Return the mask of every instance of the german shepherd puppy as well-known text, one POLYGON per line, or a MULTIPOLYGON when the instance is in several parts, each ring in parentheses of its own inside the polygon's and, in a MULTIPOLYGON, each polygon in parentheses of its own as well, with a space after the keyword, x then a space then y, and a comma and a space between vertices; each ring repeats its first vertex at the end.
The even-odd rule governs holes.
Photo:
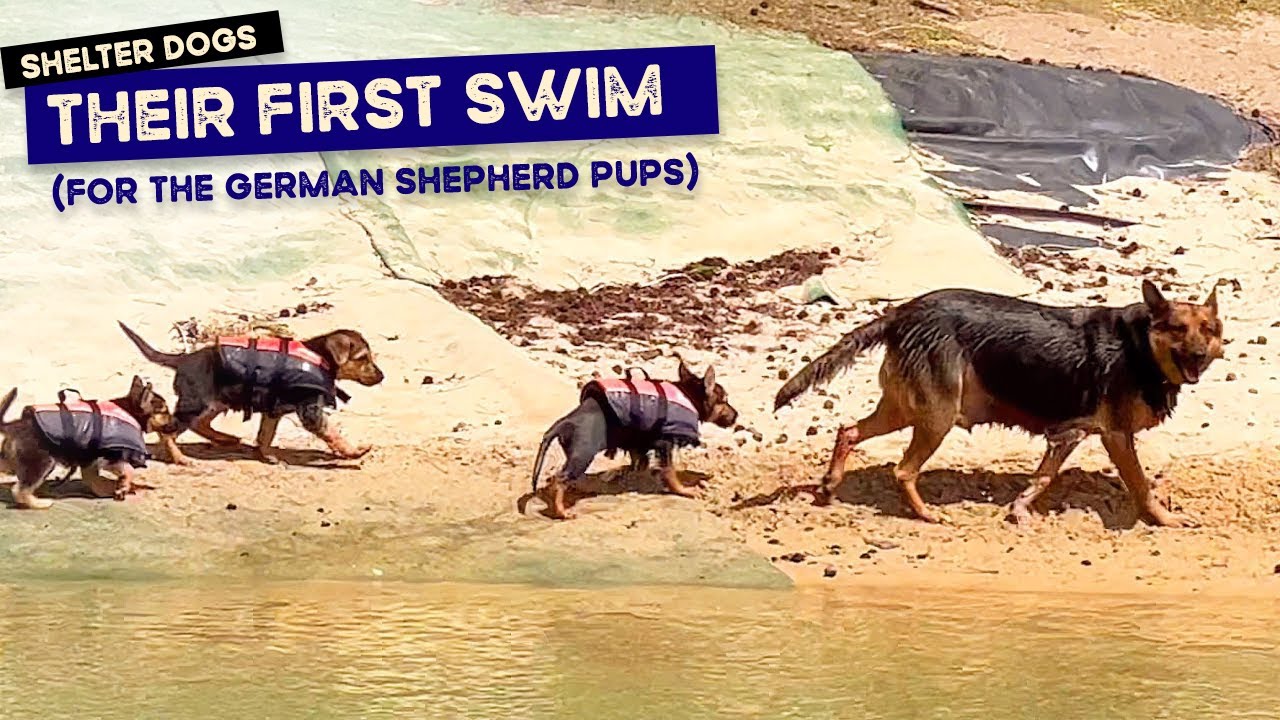
MULTIPOLYGON (((188 428, 217 445, 234 447, 241 442, 238 437, 217 430, 211 426, 212 419, 231 409, 245 410, 245 387, 226 382, 219 371, 218 347, 212 345, 184 354, 165 353, 154 348, 130 328, 120 323, 121 329, 149 361, 175 370, 174 389, 177 396, 175 411, 175 430, 163 436, 164 445, 172 463, 188 466, 192 462, 177 448, 176 437, 188 428)), ((337 456, 348 459, 360 458, 370 451, 370 445, 352 446, 329 422, 324 411, 326 398, 319 392, 295 399, 262 416, 257 436, 256 457, 264 463, 275 464, 281 461, 271 448, 280 419, 286 414, 296 413, 303 427, 324 441, 337 456)), ((352 330, 338 330, 300 342, 333 368, 334 380, 353 380, 365 386, 378 385, 385 376, 376 364, 369 344, 360 333, 352 330)))
POLYGON ((1030 519, 1032 504, 1049 488, 1070 453, 1090 434, 1099 434, 1140 515, 1158 526, 1183 526, 1191 521, 1164 508, 1155 496, 1135 451, 1135 433, 1157 426, 1172 414, 1182 384, 1196 384, 1214 359, 1223 357, 1222 332, 1215 289, 1204 304, 1168 301, 1153 283, 1143 280, 1143 302, 1121 307, 1049 306, 1005 296, 964 289, 945 289, 921 295, 842 337, 835 346, 800 370, 776 394, 775 411, 812 387, 827 383, 865 350, 883 344, 887 352, 879 374, 883 394, 874 412, 854 424, 840 427, 819 500, 830 501, 843 478, 847 456, 858 442, 910 427, 912 439, 894 472, 914 513, 924 521, 937 522, 915 487, 922 467, 954 425, 967 429, 979 424, 998 424, 1045 436, 1048 447, 1029 487, 1013 503, 1009 519, 1017 523, 1030 519))
MULTIPOLYGON (((605 400, 584 394, 579 406, 553 424, 543 437, 536 457, 532 480, 532 495, 538 495, 538 483, 547 451, 553 441, 559 442, 566 456, 566 464, 547 482, 547 514, 556 519, 568 519, 574 515, 565 507, 565 492, 567 484, 583 476, 595 457, 602 452, 612 458, 620 449, 630 454, 632 470, 647 469, 651 452, 655 454, 663 480, 671 492, 686 497, 693 497, 697 492, 680 482, 674 458, 676 447, 697 441, 653 431, 640 431, 626 426, 605 400)), ((738 413, 728 402, 726 389, 716 382, 714 369, 709 367, 703 377, 698 377, 680 360, 677 380, 672 383, 691 404, 696 413, 696 420, 690 418, 690 425, 707 422, 729 429, 736 422, 738 413)), ((695 434, 697 427, 689 427, 695 434)))
MULTIPOLYGON (((16 507, 31 509, 46 509, 52 506, 52 500, 36 497, 35 492, 40 488, 57 465, 73 468, 80 467, 83 478, 95 496, 123 500, 137 488, 151 487, 135 482, 133 465, 126 458, 114 453, 90 459, 69 456, 49 444, 31 412, 24 412, 20 418, 10 422, 3 421, 17 394, 15 387, 0 400, 0 434, 4 435, 3 454, 12 464, 17 480, 12 491, 16 507), (118 477, 115 481, 102 477, 102 469, 118 477)), ((153 390, 150 383, 135 375, 128 395, 110 401, 136 420, 143 433, 163 434, 172 431, 174 423, 167 401, 153 390)))

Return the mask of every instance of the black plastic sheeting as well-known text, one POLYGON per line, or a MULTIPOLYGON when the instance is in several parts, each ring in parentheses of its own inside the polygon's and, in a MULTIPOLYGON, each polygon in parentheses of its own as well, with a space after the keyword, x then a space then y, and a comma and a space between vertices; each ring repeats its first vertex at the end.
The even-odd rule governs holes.
POLYGON ((978 226, 984 234, 1007 247, 1019 248, 1030 246, 1068 250, 1102 246, 1098 238, 1089 238, 1010 225, 991 223, 983 223, 978 226))
POLYGON ((1047 195, 1075 207, 1096 202, 1076 187, 1095 185, 1127 176, 1167 178, 1195 175, 1232 165, 1248 145, 1271 140, 1263 125, 1240 116, 1217 99, 1161 81, 1105 71, 1067 69, 1046 65, 1028 65, 992 58, 930 56, 925 54, 869 53, 854 56, 880 83, 902 116, 911 141, 966 169, 935 174, 954 183, 985 190, 1020 190, 1047 195))

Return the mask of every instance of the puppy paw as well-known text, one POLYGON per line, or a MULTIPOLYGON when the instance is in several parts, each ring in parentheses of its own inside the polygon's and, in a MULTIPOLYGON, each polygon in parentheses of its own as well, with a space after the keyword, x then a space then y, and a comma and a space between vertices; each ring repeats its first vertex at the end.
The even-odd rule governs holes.
POLYGON ((277 455, 269 451, 259 449, 255 451, 255 458, 264 464, 277 465, 282 463, 282 459, 277 455))
POLYGON ((38 498, 33 496, 31 497, 21 498, 16 500, 17 506, 23 509, 29 509, 40 510, 49 509, 53 504, 53 500, 46 498, 38 498))
POLYGON ((1016 526, 1025 526, 1031 523, 1033 519, 1032 514, 1028 508, 1014 504, 1006 516, 1006 521, 1016 526))
POLYGON ((184 467, 190 467, 194 465, 194 461, 184 455, 170 456, 169 462, 172 464, 184 467))
POLYGON ((363 457, 371 451, 372 447, 371 445, 361 445, 354 448, 350 448, 343 451, 339 451, 338 456, 344 459, 358 459, 363 457))

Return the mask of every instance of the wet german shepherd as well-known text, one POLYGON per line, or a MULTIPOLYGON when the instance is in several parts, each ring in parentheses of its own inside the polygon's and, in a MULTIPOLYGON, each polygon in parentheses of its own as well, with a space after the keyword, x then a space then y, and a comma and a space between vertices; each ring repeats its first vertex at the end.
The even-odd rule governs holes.
POLYGON ((922 501, 916 485, 922 467, 952 428, 994 423, 1045 436, 1048 447, 1029 487, 1014 501, 1009 518, 1016 523, 1030 519, 1032 506, 1054 480, 1070 453, 1090 434, 1099 434, 1140 515, 1159 526, 1191 525, 1189 518, 1169 512, 1157 499, 1136 455, 1134 434, 1160 424, 1172 414, 1181 386, 1198 382, 1213 360, 1224 356, 1215 288, 1204 304, 1168 301, 1151 281, 1142 282, 1143 302, 1122 307, 1048 306, 1005 296, 963 289, 945 289, 921 295, 842 337, 832 348, 799 371, 776 394, 775 411, 811 388, 829 382, 866 350, 884 344, 887 352, 879 374, 883 394, 874 412, 854 424, 840 428, 819 499, 829 502, 843 479, 847 457, 857 443, 909 427, 913 429, 910 443, 894 472, 912 509, 923 521, 938 522, 922 501))

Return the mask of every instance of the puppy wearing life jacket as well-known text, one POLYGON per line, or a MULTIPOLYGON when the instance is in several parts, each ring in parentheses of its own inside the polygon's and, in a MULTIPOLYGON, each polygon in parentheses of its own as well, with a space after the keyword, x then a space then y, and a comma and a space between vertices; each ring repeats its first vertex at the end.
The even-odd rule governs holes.
POLYGON ((11 390, 0 402, 0 431, 5 437, 5 454, 12 464, 17 480, 13 488, 14 503, 18 508, 45 509, 52 505, 52 500, 34 495, 57 465, 80 470, 93 495, 123 500, 137 488, 149 487, 134 482, 134 469, 145 467, 149 454, 143 437, 146 432, 164 433, 173 431, 174 420, 165 399, 153 391, 151 384, 136 376, 127 396, 107 401, 67 400, 67 390, 60 392, 57 403, 26 406, 18 420, 7 422, 3 419, 16 397, 17 389, 11 390), (117 477, 114 481, 101 476, 103 469, 117 477))
POLYGON ((703 377, 698 377, 680 361, 677 381, 650 381, 646 372, 644 380, 596 378, 582 388, 578 407, 552 425, 541 440, 533 473, 533 494, 538 495, 538 483, 547 450, 553 441, 559 442, 566 456, 565 466, 547 481, 547 513, 558 520, 573 517, 564 504, 566 485, 584 475, 595 456, 604 451, 609 458, 622 449, 631 456, 633 468, 647 468, 649 452, 655 452, 663 479, 671 492, 686 497, 694 497, 695 491, 680 482, 674 460, 676 448, 700 445, 699 424, 707 421, 726 429, 736 423, 738 412, 729 404, 726 390, 715 381, 715 370, 709 367, 703 377))
POLYGON ((122 322, 119 326, 149 361, 175 370, 175 431, 162 439, 172 462, 185 466, 191 462, 178 448, 175 438, 188 428, 219 446, 238 446, 241 439, 213 428, 212 419, 229 410, 243 413, 246 420, 255 412, 262 415, 257 436, 256 457, 270 465, 281 461, 271 448, 280 419, 295 412, 302 426, 325 442, 333 453, 344 459, 358 459, 370 451, 371 445, 353 446, 328 421, 325 410, 350 397, 336 385, 336 380, 353 380, 367 387, 379 384, 385 378, 366 339, 354 330, 339 330, 306 340, 270 337, 221 337, 212 345, 182 355, 158 351, 122 322))

